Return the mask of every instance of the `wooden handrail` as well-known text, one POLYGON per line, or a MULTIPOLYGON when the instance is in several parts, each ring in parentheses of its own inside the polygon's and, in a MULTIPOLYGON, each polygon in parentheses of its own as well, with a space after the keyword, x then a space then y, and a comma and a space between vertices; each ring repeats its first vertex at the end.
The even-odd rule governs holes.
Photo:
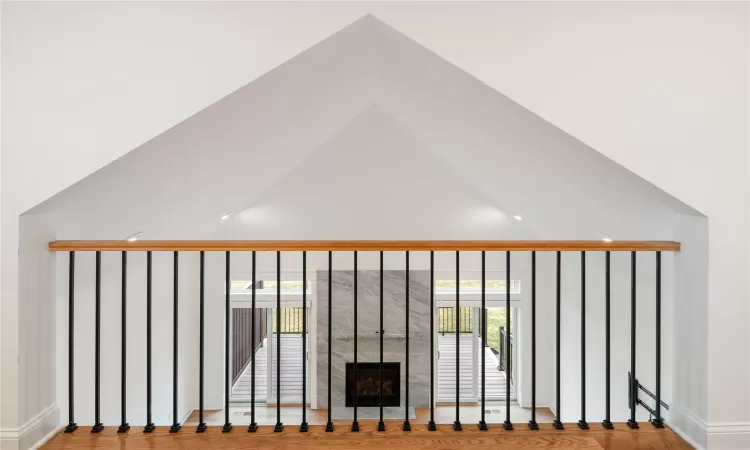
POLYGON ((252 251, 416 251, 535 251, 680 251, 680 243, 669 241, 615 241, 611 242, 597 241, 445 241, 431 241, 423 240, 404 241, 384 240, 380 241, 370 240, 340 241, 335 240, 279 241, 226 241, 216 240, 174 241, 140 240, 133 242, 120 240, 116 241, 54 241, 49 243, 49 251, 252 251))

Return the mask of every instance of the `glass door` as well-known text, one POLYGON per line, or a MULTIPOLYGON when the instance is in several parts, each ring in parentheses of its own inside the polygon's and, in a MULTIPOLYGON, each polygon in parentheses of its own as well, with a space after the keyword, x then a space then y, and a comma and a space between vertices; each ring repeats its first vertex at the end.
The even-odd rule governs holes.
POLYGON ((454 306, 448 306, 449 302, 437 302, 437 335, 438 345, 437 352, 438 356, 437 367, 437 401, 441 403, 456 403, 456 387, 458 378, 459 403, 472 403, 478 401, 477 388, 477 375, 478 333, 476 308, 468 307, 462 307, 457 310, 454 306), (458 353, 459 363, 457 369, 456 358, 458 353))

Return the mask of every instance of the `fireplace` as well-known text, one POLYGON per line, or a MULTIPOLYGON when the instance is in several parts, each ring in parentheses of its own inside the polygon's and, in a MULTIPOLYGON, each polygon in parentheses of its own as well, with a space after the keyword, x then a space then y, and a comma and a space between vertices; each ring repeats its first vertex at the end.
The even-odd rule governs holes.
MULTIPOLYGON (((369 363, 357 363, 357 379, 354 378, 354 363, 346 363, 346 392, 345 403, 347 407, 354 407, 354 396, 356 395, 357 406, 368 407, 380 407, 379 399, 380 389, 380 363, 369 363)), ((400 362, 383 362, 383 406, 400 406, 400 362)))

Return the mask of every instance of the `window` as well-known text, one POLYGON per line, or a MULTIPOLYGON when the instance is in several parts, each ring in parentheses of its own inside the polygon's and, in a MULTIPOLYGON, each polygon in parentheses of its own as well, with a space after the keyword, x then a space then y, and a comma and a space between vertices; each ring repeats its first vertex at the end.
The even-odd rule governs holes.
POLYGON ((232 281, 231 284, 231 289, 234 290, 238 290, 247 289, 251 288, 251 282, 249 281, 232 281))
MULTIPOLYGON (((481 292, 481 280, 459 280, 459 292, 481 292)), ((485 280, 486 292, 506 292, 506 280, 485 280)), ((455 291, 456 285, 456 280, 436 280, 436 289, 439 291, 455 291)), ((520 280, 511 280, 511 293, 517 294, 520 293, 520 280)))
MULTIPOLYGON (((256 282, 256 292, 264 292, 276 291, 277 285, 276 280, 260 280, 256 282)), ((303 281, 281 281, 281 291, 302 291, 303 281)), ((231 289, 237 291, 252 290, 252 285, 251 281, 241 280, 235 280, 231 282, 231 289)), ((308 290, 310 285, 308 280, 308 290)))
MULTIPOLYGON (((301 291, 303 286, 303 281, 281 281, 280 291, 301 291)), ((273 281, 261 280, 258 287, 259 289, 268 290, 277 290, 277 283, 274 279, 273 281)))

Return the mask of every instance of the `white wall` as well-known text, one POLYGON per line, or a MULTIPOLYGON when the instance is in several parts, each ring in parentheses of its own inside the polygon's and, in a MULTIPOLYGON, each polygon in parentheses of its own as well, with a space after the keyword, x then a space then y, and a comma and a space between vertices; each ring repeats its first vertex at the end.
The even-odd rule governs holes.
MULTIPOLYGON (((562 258, 561 361, 562 384, 561 403, 563 422, 575 422, 581 418, 581 366, 581 292, 580 253, 565 253, 562 258)), ((586 419, 592 423, 599 423, 605 416, 605 321, 605 253, 589 252, 586 259, 586 419)), ((611 413, 613 422, 625 422, 629 418, 627 380, 630 364, 631 277, 629 252, 612 252, 611 257, 611 413)), ((642 384, 653 392, 655 388, 655 257, 653 253, 638 253, 636 262, 637 290, 636 376, 642 384)), ((662 289, 662 400, 672 404, 672 320, 671 269, 671 254, 664 254, 662 262, 663 278, 666 289, 662 289)), ((637 409, 637 421, 644 422, 648 421, 648 414, 640 405, 637 409)), ((554 309, 554 299, 548 299, 550 308, 554 309)), ((662 414, 669 419, 669 411, 662 414)), ((647 399, 644 393, 640 398, 647 399)))
MULTIPOLYGON (((676 238, 684 243, 682 250, 675 258, 674 286, 675 298, 675 325, 674 340, 677 345, 683 345, 689 351, 676 351, 674 357, 674 366, 675 374, 689 374, 689 376, 679 376, 675 378, 673 392, 676 397, 684 399, 672 409, 672 426, 683 430, 691 436, 697 436, 694 445, 705 447, 711 437, 695 431, 705 425, 705 421, 695 416, 695 411, 700 411, 706 408, 710 398, 708 394, 709 385, 701 382, 711 369, 707 364, 708 360, 703 356, 709 353, 709 341, 703 337, 709 333, 710 320, 705 316, 693 313, 696 309, 703 310, 706 300, 709 296, 709 287, 710 281, 700 276, 707 273, 710 261, 708 244, 695 237, 703 235, 711 224, 698 220, 685 220, 677 231, 676 238)), ((718 448, 726 447, 732 448, 732 442, 716 444, 718 448)), ((739 449, 744 444, 739 440, 739 449)))
MULTIPOLYGON (((173 255, 167 252, 153 252, 152 257, 152 421, 157 425, 172 425, 173 303, 173 255)), ((84 429, 94 424, 95 312, 95 252, 78 252, 76 256, 74 315, 75 362, 74 369, 75 421, 84 429)), ((101 322, 101 422, 109 426, 119 425, 121 421, 121 254, 117 252, 102 252, 101 322)), ((127 293, 127 390, 126 419, 134 428, 146 425, 146 252, 133 252, 128 254, 127 293)), ((181 254, 179 269, 179 301, 178 420, 180 421, 198 405, 198 317, 199 305, 197 277, 198 269, 197 254, 187 255, 181 254)), ((68 364, 68 277, 69 257, 67 253, 59 253, 57 260, 57 321, 56 358, 60 376, 56 377, 57 395, 61 423, 68 423, 68 380, 67 376, 68 364)), ((223 318, 222 308, 207 308, 208 315, 217 309, 223 318)))
POLYGON ((748 50, 746 5, 741 3, 580 3, 384 4, 350 4, 104 4, 4 4, 2 19, 3 94, 2 176, 2 327, 3 331, 2 428, 17 428, 39 411, 21 411, 19 403, 34 404, 32 392, 15 399, 16 379, 38 369, 36 361, 17 369, 17 319, 25 303, 19 302, 18 215, 175 123, 366 13, 372 12, 421 43, 708 216, 709 222, 707 309, 684 318, 689 323, 707 315, 708 363, 705 384, 698 373, 694 378, 706 388, 704 405, 696 401, 693 423, 719 426, 731 431, 708 441, 715 448, 742 448, 723 439, 737 439, 750 421, 750 377, 747 226, 748 222, 748 50), (735 348, 735 358, 724 357, 726 348, 735 348))
MULTIPOLYGON (((33 367, 35 370, 24 371, 25 375, 14 380, 12 374, 7 381, 17 382, 17 399, 26 401, 18 401, 19 413, 31 418, 30 422, 34 426, 27 426, 25 432, 18 432, 17 442, 3 440, 2 445, 8 443, 12 449, 16 443, 21 448, 27 448, 43 437, 59 420, 59 410, 55 404, 55 380, 47 375, 56 372, 55 356, 53 351, 55 340, 55 327, 44 327, 24 326, 20 324, 53 323, 57 307, 54 296, 55 276, 55 255, 50 254, 43 242, 54 237, 54 217, 48 215, 22 216, 19 251, 20 271, 22 279, 20 294, 26 300, 22 308, 18 308, 18 351, 16 355, 18 364, 25 368, 33 367)), ((3 367, 9 362, 6 355, 14 355, 3 351, 3 367)), ((6 395, 2 395, 5 402, 6 395)), ((9 401, 14 402, 12 396, 9 401)))

